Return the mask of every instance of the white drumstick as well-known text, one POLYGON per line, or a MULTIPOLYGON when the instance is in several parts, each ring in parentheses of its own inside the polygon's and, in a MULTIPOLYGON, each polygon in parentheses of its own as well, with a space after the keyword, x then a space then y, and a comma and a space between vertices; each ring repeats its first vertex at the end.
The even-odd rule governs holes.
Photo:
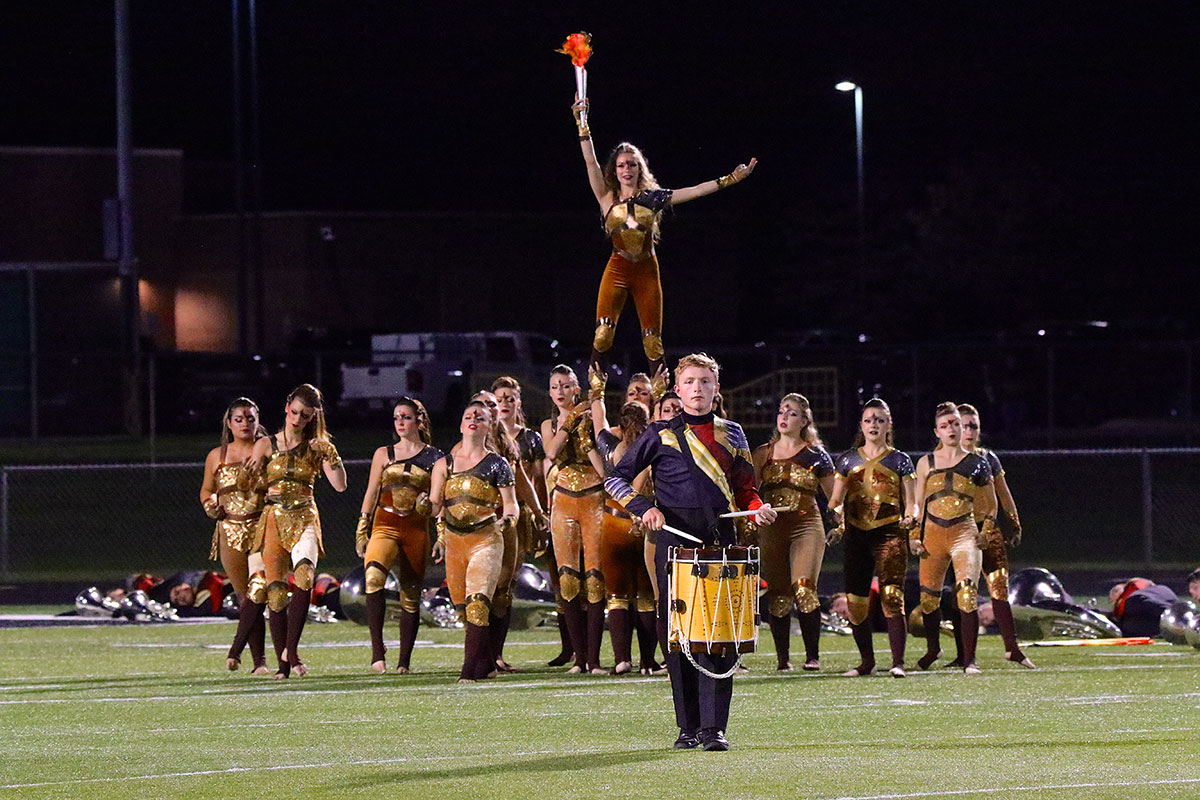
POLYGON ((670 525, 664 524, 662 529, 677 536, 701 544, 705 544, 702 540, 690 534, 684 532, 670 525))
MULTIPOLYGON (((759 509, 753 510, 730 512, 719 515, 722 518, 737 518, 754 516, 758 514, 759 509)), ((792 506, 784 506, 772 509, 779 513, 785 513, 792 510, 792 506)), ((769 506, 764 506, 760 508, 772 508, 769 506)))

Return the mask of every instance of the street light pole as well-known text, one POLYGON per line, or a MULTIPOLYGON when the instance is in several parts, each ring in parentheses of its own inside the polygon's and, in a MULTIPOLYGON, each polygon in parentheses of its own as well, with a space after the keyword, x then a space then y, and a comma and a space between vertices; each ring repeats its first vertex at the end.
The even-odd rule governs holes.
POLYGON ((863 139, 863 92, 862 87, 850 81, 843 81, 834 86, 838 91, 847 92, 853 91, 855 103, 857 190, 857 210, 860 257, 864 268, 867 261, 865 214, 864 146, 863 139))

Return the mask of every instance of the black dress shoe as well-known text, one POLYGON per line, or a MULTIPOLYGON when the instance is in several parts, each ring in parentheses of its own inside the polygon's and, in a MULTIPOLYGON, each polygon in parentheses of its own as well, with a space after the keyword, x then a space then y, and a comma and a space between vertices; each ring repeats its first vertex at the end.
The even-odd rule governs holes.
POLYGON ((700 740, 704 751, 727 751, 730 747, 730 743, 726 738, 722 730, 715 728, 704 728, 700 734, 700 740))
POLYGON ((699 731, 681 729, 678 737, 673 745, 674 749, 691 749, 700 745, 701 740, 699 731))

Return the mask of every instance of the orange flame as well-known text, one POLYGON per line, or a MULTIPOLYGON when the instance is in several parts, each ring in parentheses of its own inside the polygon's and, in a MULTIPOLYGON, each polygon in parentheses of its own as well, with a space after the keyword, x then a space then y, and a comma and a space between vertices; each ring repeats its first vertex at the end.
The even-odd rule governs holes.
POLYGON ((570 34, 566 39, 562 47, 556 51, 570 56, 573 64, 578 67, 584 67, 592 54, 591 34, 584 32, 570 34))

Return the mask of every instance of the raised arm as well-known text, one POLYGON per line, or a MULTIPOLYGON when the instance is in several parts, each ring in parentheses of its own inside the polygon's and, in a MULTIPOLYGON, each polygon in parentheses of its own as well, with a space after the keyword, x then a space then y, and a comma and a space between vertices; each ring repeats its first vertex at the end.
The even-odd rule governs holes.
POLYGON ((757 163, 757 159, 752 157, 748 164, 740 164, 729 174, 713 180, 706 181, 697 185, 674 190, 670 200, 673 206, 704 196, 711 194, 740 182, 750 175, 757 163))
POLYGON ((585 116, 588 109, 588 103, 586 99, 581 101, 577 99, 572 108, 577 126, 581 150, 587 171, 589 183, 602 214, 607 212, 608 208, 612 205, 612 194, 605 185, 604 177, 595 152, 587 120, 585 116))

